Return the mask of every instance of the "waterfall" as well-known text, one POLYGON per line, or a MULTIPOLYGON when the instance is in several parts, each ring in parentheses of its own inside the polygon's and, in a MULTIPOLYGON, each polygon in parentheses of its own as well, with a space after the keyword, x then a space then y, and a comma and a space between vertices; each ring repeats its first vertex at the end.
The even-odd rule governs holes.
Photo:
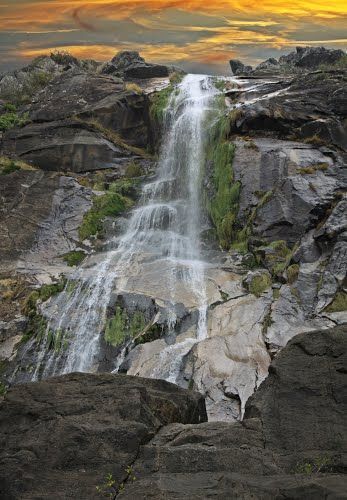
POLYGON ((92 371, 96 369, 96 359, 100 346, 100 339, 105 326, 108 305, 112 293, 125 290, 129 280, 136 280, 143 272, 143 262, 154 262, 156 268, 161 269, 166 291, 168 308, 168 329, 174 330, 176 322, 176 307, 178 279, 184 283, 197 304, 198 316, 196 337, 168 347, 161 353, 164 369, 159 364, 152 376, 175 381, 182 358, 195 343, 207 337, 207 301, 204 274, 205 266, 200 247, 200 235, 202 224, 201 189, 205 151, 205 137, 206 119, 218 92, 214 86, 210 77, 199 75, 187 75, 172 93, 165 114, 165 130, 158 165, 156 178, 144 185, 139 204, 131 213, 124 233, 109 242, 109 250, 103 254, 101 262, 95 262, 92 255, 77 271, 65 289, 54 301, 53 312, 47 328, 46 337, 51 332, 68 332, 67 348, 62 352, 48 351, 43 338, 32 380, 74 371, 92 371))

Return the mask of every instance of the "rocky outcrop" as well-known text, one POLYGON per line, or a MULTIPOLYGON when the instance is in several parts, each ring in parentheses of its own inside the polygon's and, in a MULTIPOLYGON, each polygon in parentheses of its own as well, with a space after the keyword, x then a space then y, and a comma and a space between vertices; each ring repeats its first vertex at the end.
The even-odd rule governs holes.
POLYGON ((109 62, 105 63, 101 69, 101 73, 106 74, 110 74, 127 79, 146 79, 162 77, 167 77, 169 74, 169 70, 167 66, 156 64, 147 63, 144 58, 143 59, 137 51, 121 51, 109 62))
MULTIPOLYGON (((310 69, 316 68, 322 65, 333 65, 345 57, 345 51, 338 49, 327 49, 324 47, 297 46, 295 52, 280 57, 278 61, 279 65, 287 65, 301 68, 310 69)), ((259 69, 259 65, 258 67, 255 69, 259 69)))
POLYGON ((21 170, 2 177, 0 188, 1 207, 0 230, 1 234, 0 243, 0 272, 7 273, 18 269, 19 265, 29 273, 35 269, 35 273, 46 272, 50 266, 54 267, 57 263, 55 259, 68 252, 75 249, 79 242, 78 228, 82 221, 84 213, 90 209, 91 204, 92 191, 82 186, 72 178, 51 174, 38 170, 21 170), (23 260, 20 265, 17 261, 21 256, 23 260))
POLYGON ((101 498, 97 486, 102 490, 104 484, 110 481, 117 485, 132 478, 131 470, 139 452, 140 446, 151 440, 162 426, 175 422, 184 424, 206 422, 206 414, 202 397, 198 394, 186 391, 166 382, 111 375, 72 374, 60 378, 34 384, 18 386, 11 389, 0 406, 1 448, 4 452, 0 458, 0 492, 3 499, 20 498, 101 498))
POLYGON ((345 79, 346 75, 344 71, 322 71, 301 76, 297 76, 284 87, 280 86, 269 93, 268 88, 264 88, 259 96, 256 86, 252 93, 243 94, 238 92, 241 104, 235 112, 233 119, 233 128, 236 132, 254 135, 271 135, 280 138, 286 138, 303 140, 318 145, 332 145, 346 151, 347 147, 347 137, 344 119, 347 113, 347 103, 345 79))
POLYGON ((37 94, 29 109, 30 124, 22 128, 11 130, 3 136, 3 150, 6 154, 15 155, 45 170, 65 170, 78 172, 109 168, 118 168, 132 157, 146 154, 138 150, 131 149, 131 145, 144 148, 151 144, 151 128, 149 120, 148 100, 145 94, 126 90, 122 80, 108 76, 91 74, 79 71, 71 71, 58 76, 43 90, 37 94))
POLYGON ((243 423, 205 422, 206 416, 201 396, 178 388, 165 382, 122 376, 73 374, 43 382, 11 387, 0 407, 1 434, 0 471, 0 490, 3 498, 99 498, 100 494, 120 498, 206 498, 212 495, 222 498, 343 498, 346 486, 345 471, 346 429, 344 417, 347 409, 345 396, 346 326, 331 330, 311 332, 297 337, 277 356, 270 368, 269 376, 248 403, 243 423))
POLYGON ((250 74, 252 71, 252 67, 250 66, 245 65, 239 60, 230 60, 229 63, 231 68, 232 74, 236 76, 250 74))
POLYGON ((231 60, 230 64, 233 75, 259 77, 269 75, 279 75, 304 72, 315 70, 324 67, 334 67, 339 64, 342 65, 347 55, 343 50, 329 49, 323 47, 297 46, 296 50, 280 57, 280 59, 270 58, 257 65, 254 69, 250 66, 246 66, 240 60, 231 60))

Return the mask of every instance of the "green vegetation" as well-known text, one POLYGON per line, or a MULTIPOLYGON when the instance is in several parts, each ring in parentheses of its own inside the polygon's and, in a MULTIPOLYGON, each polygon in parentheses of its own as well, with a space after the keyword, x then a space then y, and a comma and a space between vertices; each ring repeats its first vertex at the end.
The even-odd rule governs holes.
POLYGON ((264 272, 254 276, 253 277, 248 287, 249 291, 257 297, 261 297, 260 296, 264 291, 270 287, 272 283, 270 275, 266 272, 264 272))
POLYGON ((145 321, 143 313, 137 311, 133 314, 129 316, 126 311, 117 305, 114 316, 107 321, 104 338, 106 342, 115 347, 123 344, 127 340, 133 338, 144 330, 145 326, 145 321))
POLYGON ((332 468, 332 460, 328 457, 318 457, 310 462, 306 462, 298 463, 294 469, 294 473, 301 474, 315 474, 322 473, 331 472, 332 468))
POLYGON ((125 89, 128 91, 135 92, 135 93, 140 95, 143 94, 143 90, 142 89, 138 84, 134 83, 126 83, 125 85, 125 89))
POLYGON ((339 291, 335 296, 333 300, 328 306, 325 310, 326 312, 335 313, 333 312, 338 312, 347 311, 347 293, 343 291, 339 291))
POLYGON ((1 168, 0 173, 0 175, 7 175, 19 170, 20 170, 20 166, 14 161, 12 160, 6 165, 2 168, 0 167, 1 168))
POLYGON ((234 182, 232 165, 235 149, 235 145, 228 140, 228 136, 230 131, 230 125, 228 116, 222 116, 210 131, 209 135, 207 160, 211 162, 213 166, 213 173, 212 177, 214 189, 214 196, 205 198, 208 212, 216 229, 219 242, 223 249, 229 249, 233 240, 234 234, 234 226, 239 208, 239 201, 241 186, 240 181, 234 182))
POLYGON ((144 328, 144 333, 141 335, 136 337, 134 341, 135 345, 144 344, 161 338, 163 334, 163 330, 162 326, 161 326, 156 323, 155 323, 149 327, 144 328))
POLYGON ((21 115, 19 114, 15 111, 8 111, 0 116, 0 131, 4 132, 13 128, 18 127, 24 126, 28 121, 28 115, 29 114, 25 113, 21 115))
POLYGON ((108 192, 101 196, 94 196, 93 205, 90 211, 84 216, 82 224, 79 229, 79 236, 82 241, 91 236, 96 236, 101 233, 103 227, 102 223, 105 217, 110 216, 117 216, 132 206, 132 200, 115 192, 108 192))
POLYGON ((125 176, 128 178, 132 178, 141 177, 143 174, 143 170, 142 168, 137 162, 133 161, 127 165, 125 172, 125 176))
POLYGON ((0 98, 8 102, 9 105, 14 107, 30 103, 32 98, 37 92, 43 88, 48 85, 53 76, 52 74, 42 70, 36 70, 26 74, 27 75, 23 83, 15 85, 16 84, 10 84, 1 90, 0 98))
POLYGON ((170 97, 174 89, 174 85, 170 84, 169 86, 159 91, 154 93, 151 97, 150 115, 152 120, 154 120, 160 123, 162 122, 164 118, 165 110, 168 105, 170 97))
POLYGON ((23 313, 28 316, 32 317, 36 316, 37 312, 37 301, 45 302, 51 297, 63 291, 65 287, 66 283, 66 279, 62 279, 60 282, 51 284, 50 285, 46 284, 39 289, 32 291, 25 301, 23 308, 23 313))
POLYGON ((292 284, 297 280, 300 268, 301 267, 297 264, 292 264, 292 265, 288 267, 286 272, 287 274, 287 282, 290 284, 292 284))
POLYGON ((63 260, 70 266, 76 266, 80 264, 84 259, 86 257, 86 253, 85 252, 80 250, 81 251, 72 251, 64 255, 63 256, 63 260))
POLYGON ((78 59, 70 54, 68 51, 60 50, 62 51, 56 50, 52 52, 51 53, 49 57, 55 62, 55 63, 63 65, 71 64, 75 64, 78 65, 79 63, 78 59))
POLYGON ((0 381, 0 397, 5 395, 7 391, 7 386, 6 388, 5 384, 0 381))
POLYGON ((306 174, 311 175, 318 171, 325 171, 329 168, 329 164, 327 163, 317 163, 319 164, 314 164, 307 167, 299 168, 297 170, 298 173, 303 175, 306 174))

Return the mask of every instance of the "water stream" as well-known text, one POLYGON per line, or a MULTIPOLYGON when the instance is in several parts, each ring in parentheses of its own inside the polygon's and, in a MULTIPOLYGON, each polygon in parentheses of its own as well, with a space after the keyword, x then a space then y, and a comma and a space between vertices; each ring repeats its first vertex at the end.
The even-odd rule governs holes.
MULTIPOLYGON (((154 262, 156 267, 162 269, 162 278, 166 284, 168 309, 168 329, 174 329, 176 322, 177 287, 183 282, 197 304, 198 316, 196 336, 167 347, 160 355, 160 360, 153 377, 166 379, 175 382, 182 358, 195 343, 206 338, 207 299, 204 276, 205 266, 200 247, 200 235, 202 223, 201 185, 205 155, 206 119, 218 93, 210 77, 188 74, 172 93, 165 114, 165 133, 160 154, 156 178, 144 185, 140 201, 129 217, 125 232, 110 242, 108 251, 103 254, 101 262, 93 262, 93 257, 77 270, 67 287, 54 301, 54 311, 47 327, 46 336, 42 339, 35 368, 32 373, 32 380, 75 371, 93 371, 97 369, 96 362, 101 336, 105 326, 108 305, 112 292, 126 290, 128 281, 142 275, 144 262, 154 262), (69 330, 67 348, 57 352, 47 349, 47 336, 52 332, 65 332, 69 330)), ((116 371, 124 355, 124 351, 115 365, 116 371)))

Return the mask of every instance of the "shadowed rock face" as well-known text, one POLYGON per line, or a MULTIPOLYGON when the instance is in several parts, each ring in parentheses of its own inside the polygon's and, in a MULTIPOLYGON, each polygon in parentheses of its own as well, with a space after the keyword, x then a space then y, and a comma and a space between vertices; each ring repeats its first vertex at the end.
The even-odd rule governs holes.
POLYGON ((148 112, 148 100, 147 95, 126 90, 123 80, 109 76, 92 74, 77 70, 60 74, 43 90, 37 94, 29 109, 31 123, 22 128, 8 131, 3 137, 3 150, 5 154, 15 155, 45 170, 58 170, 80 172, 109 168, 118 168, 133 155, 124 145, 123 140, 129 145, 144 148, 151 145, 151 129, 148 112))
POLYGON ((175 422, 186 424, 207 421, 202 395, 186 391, 164 381, 147 380, 119 375, 98 375, 72 374, 60 378, 34 384, 18 386, 11 390, 0 407, 1 435, 1 448, 5 453, 0 459, 1 464, 0 491, 2 498, 101 498, 95 487, 104 484, 107 474, 111 473, 118 482, 127 478, 126 468, 132 465, 137 456, 140 446, 149 441, 163 425, 175 422))
POLYGON ((123 77, 126 79, 143 79, 165 77, 169 75, 169 71, 167 66, 156 64, 147 63, 136 51, 121 51, 112 60, 104 65, 100 71, 104 74, 112 74, 116 76, 123 77))
POLYGON ((48 381, 12 387, 0 406, 1 440, 0 465, 0 491, 3 498, 99 498, 94 486, 105 485, 107 473, 116 481, 104 493, 121 498, 182 498, 197 499, 210 497, 243 499, 304 498, 343 498, 346 484, 343 472, 346 466, 344 457, 346 429, 344 418, 347 408, 345 379, 347 326, 329 330, 300 334, 285 347, 271 365, 269 376, 247 404, 245 418, 242 423, 206 422, 206 414, 201 396, 164 382, 126 376, 73 374, 48 381))

